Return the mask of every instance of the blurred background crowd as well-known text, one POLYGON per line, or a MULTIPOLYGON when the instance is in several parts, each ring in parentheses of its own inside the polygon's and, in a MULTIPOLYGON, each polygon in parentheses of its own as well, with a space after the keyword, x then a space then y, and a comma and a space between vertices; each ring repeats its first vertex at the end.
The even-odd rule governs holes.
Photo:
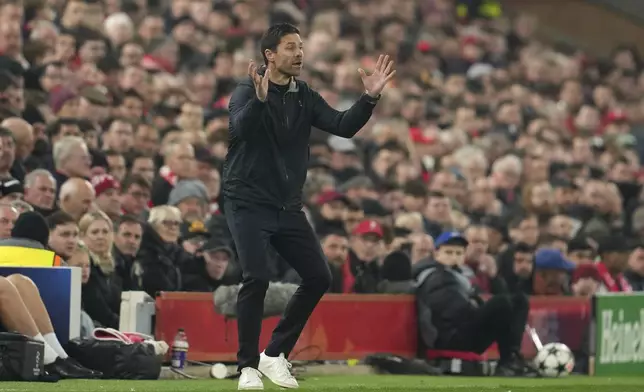
MULTIPOLYGON (((249 59, 261 60, 257 40, 271 23, 290 22, 302 29, 305 55, 303 77, 336 109, 346 109, 362 94, 358 67, 370 69, 380 52, 396 59, 397 77, 384 93, 371 120, 354 139, 340 139, 315 130, 310 143, 310 166, 303 197, 307 214, 319 237, 333 274, 332 293, 410 292, 414 275, 432 256, 434 238, 443 231, 458 230, 470 240, 462 270, 482 293, 521 292, 532 295, 591 295, 598 291, 644 290, 644 206, 641 129, 644 118, 644 72, 636 49, 620 45, 607 58, 597 58, 574 47, 535 39, 540 21, 528 14, 508 15, 497 1, 423 0, 0 0, 0 239, 31 236, 11 230, 20 212, 36 210, 46 217, 50 236, 42 241, 69 264, 83 267, 83 303, 88 316, 99 324, 117 328, 121 290, 141 289, 153 295, 159 291, 208 291, 241 281, 234 250, 220 205, 220 173, 228 142, 228 100, 237 82, 246 76, 249 59)), ((297 275, 275 253, 272 280, 297 283, 297 275)))

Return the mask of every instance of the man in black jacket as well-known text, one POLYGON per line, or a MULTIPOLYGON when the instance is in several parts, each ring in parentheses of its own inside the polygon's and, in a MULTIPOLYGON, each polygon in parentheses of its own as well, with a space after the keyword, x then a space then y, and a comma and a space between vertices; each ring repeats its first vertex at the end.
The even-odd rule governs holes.
POLYGON ((521 358, 519 351, 528 316, 529 308, 527 297, 521 294, 513 295, 497 295, 484 302, 476 293, 468 278, 462 274, 459 266, 464 264, 465 252, 468 242, 459 232, 444 232, 435 241, 435 260, 417 269, 415 274, 418 284, 417 296, 421 337, 425 346, 438 349, 484 353, 494 341, 498 344, 500 358, 495 375, 500 376, 510 376, 531 375, 535 372, 527 366, 521 358))
POLYGON ((249 78, 238 85, 230 101, 230 143, 223 172, 224 212, 234 240, 243 272, 243 285, 238 296, 239 338, 238 367, 242 371, 238 389, 262 389, 259 370, 276 384, 286 388, 297 388, 298 384, 287 369, 291 366, 286 360, 314 308, 330 284, 331 277, 318 241, 302 210, 302 187, 306 177, 309 155, 309 138, 312 127, 346 138, 354 136, 368 121, 384 87, 394 77, 393 63, 388 56, 380 56, 373 73, 369 75, 359 69, 366 91, 348 111, 340 112, 330 107, 318 93, 296 77, 300 75, 303 62, 302 41, 297 28, 288 23, 271 26, 261 39, 261 49, 266 66, 259 70, 253 61, 249 65, 249 78), (264 298, 268 285, 267 252, 270 245, 302 276, 302 284, 290 302, 264 353, 259 354, 259 340, 264 298))

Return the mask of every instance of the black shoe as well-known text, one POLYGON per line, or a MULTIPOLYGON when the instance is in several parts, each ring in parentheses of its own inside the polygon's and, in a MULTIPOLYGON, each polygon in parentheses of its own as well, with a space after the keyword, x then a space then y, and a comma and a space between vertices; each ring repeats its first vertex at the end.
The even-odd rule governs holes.
POLYGON ((505 362, 500 362, 497 367, 495 371, 495 376, 502 377, 539 377, 539 372, 524 359, 519 355, 512 357, 512 360, 505 362))
POLYGON ((90 372, 94 375, 94 378, 101 378, 103 377, 103 373, 99 371, 91 369, 88 368, 79 363, 78 361, 71 357, 69 357, 65 360, 67 361, 73 366, 74 366, 80 369, 86 370, 90 372))
POLYGON ((91 379, 96 378, 92 370, 87 369, 82 367, 78 367, 73 364, 69 359, 70 358, 64 359, 58 357, 55 362, 45 366, 46 372, 50 375, 56 375, 63 379, 91 379))

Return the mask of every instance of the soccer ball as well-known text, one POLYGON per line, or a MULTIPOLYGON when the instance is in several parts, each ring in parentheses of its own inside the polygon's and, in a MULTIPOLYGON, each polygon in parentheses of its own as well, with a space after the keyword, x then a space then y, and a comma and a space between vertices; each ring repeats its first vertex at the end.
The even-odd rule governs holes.
POLYGON ((544 377, 564 377, 568 375, 572 372, 574 365, 574 356, 572 352, 565 344, 559 343, 549 343, 544 346, 537 354, 535 358, 535 365, 540 374, 544 377))

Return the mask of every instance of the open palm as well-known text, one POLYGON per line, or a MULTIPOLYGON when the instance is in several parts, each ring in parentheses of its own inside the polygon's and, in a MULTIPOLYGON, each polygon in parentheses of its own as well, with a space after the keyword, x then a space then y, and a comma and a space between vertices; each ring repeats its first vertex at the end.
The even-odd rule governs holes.
POLYGON ((367 94, 373 97, 377 97, 383 90, 386 85, 394 76, 396 72, 393 68, 394 62, 389 60, 389 55, 380 55, 377 61, 374 71, 369 76, 361 67, 358 71, 360 75, 367 94))

